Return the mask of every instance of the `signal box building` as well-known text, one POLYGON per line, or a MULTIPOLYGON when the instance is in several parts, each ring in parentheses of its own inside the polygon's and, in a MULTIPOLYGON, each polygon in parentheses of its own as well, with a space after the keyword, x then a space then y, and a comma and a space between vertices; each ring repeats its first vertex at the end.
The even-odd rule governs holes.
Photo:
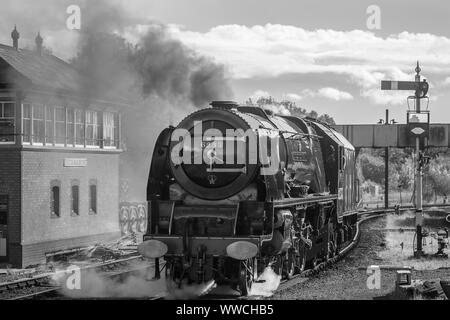
POLYGON ((86 98, 81 87, 88 81, 70 65, 54 56, 42 53, 42 38, 36 37, 36 50, 18 49, 19 34, 15 28, 12 34, 13 46, 0 45, 0 262, 22 267, 43 263, 54 253, 120 237, 119 218, 119 174, 120 128, 119 105, 113 102, 86 98))

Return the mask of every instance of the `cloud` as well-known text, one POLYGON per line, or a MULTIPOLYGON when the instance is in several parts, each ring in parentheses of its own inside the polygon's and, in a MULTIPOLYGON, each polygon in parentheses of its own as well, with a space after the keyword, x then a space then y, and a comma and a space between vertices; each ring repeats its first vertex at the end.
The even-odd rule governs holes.
POLYGON ((375 72, 380 71, 387 73, 405 73, 401 70, 411 71, 411 62, 418 60, 427 65, 427 70, 440 71, 440 66, 444 65, 448 73, 450 68, 450 39, 430 34, 417 34, 405 32, 385 38, 378 37, 373 32, 357 30, 349 31, 319 30, 309 31, 298 27, 283 25, 268 24, 263 26, 224 25, 215 27, 204 33, 183 30, 178 26, 172 26, 172 32, 184 42, 196 48, 201 52, 207 52, 218 59, 228 63, 231 67, 236 78, 245 78, 265 75, 276 76, 287 73, 333 72, 340 74, 355 74, 359 75, 358 70, 375 72))
POLYGON ((317 90, 307 89, 302 90, 300 94, 294 93, 283 94, 283 99, 294 101, 299 101, 305 98, 323 98, 332 100, 336 101, 347 100, 352 100, 354 99, 353 95, 348 92, 339 90, 335 88, 329 87, 325 87, 317 90))
POLYGON ((444 87, 449 87, 450 85, 450 77, 446 77, 441 83, 441 86, 444 87))
MULTIPOLYGON (((426 33, 417 33, 403 32, 385 37, 380 37, 369 31, 355 30, 351 31, 319 30, 307 30, 293 26, 274 24, 252 26, 236 25, 224 25, 215 27, 205 32, 197 32, 186 30, 178 26, 171 26, 172 34, 197 51, 214 57, 218 61, 228 66, 232 76, 236 79, 242 79, 264 77, 276 77, 286 74, 334 74, 342 77, 342 81, 355 86, 362 96, 376 103, 404 104, 405 95, 394 92, 380 92, 380 79, 411 80, 414 76, 414 67, 417 60, 421 62, 425 76, 432 74, 442 77, 450 73, 450 38, 426 33)), ((316 92, 316 96, 320 96, 335 100, 352 100, 352 94, 340 94, 331 88, 323 88, 321 92, 316 92)))
MULTIPOLYGON (((289 93, 281 95, 281 100, 286 100, 294 102, 298 102, 306 98, 321 98, 328 99, 336 101, 347 100, 353 100, 353 96, 349 93, 344 91, 341 91, 335 88, 329 87, 325 87, 317 90, 306 89, 302 90, 300 94, 294 93, 289 93)), ((263 107, 270 110, 275 113, 285 115, 290 115, 291 113, 286 107, 280 104, 268 104, 263 107)), ((257 90, 249 97, 254 103, 260 98, 275 98, 272 94, 267 91, 263 90, 257 90)))
POLYGON ((329 87, 325 87, 318 90, 315 94, 315 96, 317 96, 337 101, 344 100, 351 100, 354 98, 353 97, 350 93, 333 88, 329 87))
POLYGON ((264 97, 262 98, 267 98, 271 97, 271 94, 269 92, 262 90, 258 90, 256 91, 249 97, 253 100, 251 101, 257 101, 259 98, 264 97))
POLYGON ((351 100, 354 98, 353 97, 350 93, 333 88, 327 87, 328 88, 323 88, 318 91, 318 94, 326 98, 338 101, 343 100, 351 100))
MULTIPOLYGON (((288 74, 322 74, 325 80, 328 74, 340 76, 343 82, 356 88, 350 93, 354 98, 359 91, 360 96, 376 103, 403 104, 405 95, 393 92, 380 92, 379 85, 381 79, 409 80, 413 79, 415 61, 420 60, 426 77, 432 75, 441 89, 450 86, 450 41, 448 37, 425 33, 403 32, 382 37, 370 31, 357 30, 339 31, 328 29, 308 30, 290 25, 272 24, 250 26, 232 24, 216 26, 204 32, 192 31, 178 25, 171 25, 169 30, 172 35, 197 52, 202 55, 213 57, 217 62, 225 64, 233 79, 272 78, 288 74)), ((44 0, 37 3, 30 0, 17 1, 5 0, 8 13, 0 23, 0 27, 3 31, 0 35, 0 43, 11 43, 9 34, 16 22, 21 33, 20 46, 34 47, 34 37, 39 29, 44 38, 44 45, 50 47, 56 55, 67 60, 76 54, 79 32, 66 29, 65 22, 67 15, 65 10, 69 4, 87 5, 88 0, 44 0)), ((147 1, 137 0, 130 3, 123 0, 110 0, 114 3, 122 4, 123 9, 133 18, 122 23, 120 34, 135 42, 147 32, 150 24, 152 4, 147 1)), ((322 95, 337 96, 341 100, 350 99, 350 96, 334 95, 329 90, 322 95)), ((298 100, 302 97, 302 93, 294 93, 291 99, 298 100)), ((327 83, 323 85, 338 88, 339 83, 327 83)))
POLYGON ((382 91, 377 88, 369 88, 360 92, 361 96, 371 99, 374 103, 382 105, 405 105, 407 101, 407 93, 400 91, 382 91))
POLYGON ((295 93, 288 93, 283 96, 283 100, 284 99, 292 101, 299 101, 303 99, 304 98, 300 95, 295 93))

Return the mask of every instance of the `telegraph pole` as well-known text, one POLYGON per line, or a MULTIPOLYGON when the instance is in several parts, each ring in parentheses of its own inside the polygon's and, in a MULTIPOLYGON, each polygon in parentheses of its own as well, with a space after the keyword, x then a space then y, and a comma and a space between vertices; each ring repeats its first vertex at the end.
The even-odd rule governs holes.
POLYGON ((417 165, 417 169, 415 173, 415 183, 416 187, 415 198, 415 205, 416 209, 415 216, 417 247, 417 249, 413 254, 418 257, 423 256, 422 243, 422 227, 423 219, 422 196, 422 179, 423 175, 422 168, 426 160, 422 155, 420 149, 422 140, 424 146, 429 133, 429 112, 421 110, 421 99, 428 98, 426 95, 428 91, 429 86, 425 79, 422 82, 420 74, 421 69, 417 61, 415 81, 381 81, 381 90, 415 90, 415 95, 407 99, 414 98, 415 106, 414 110, 408 110, 407 115, 407 123, 408 133, 410 137, 414 138, 415 146, 415 152, 417 165))
MULTIPOLYGON (((389 147, 384 147, 385 151, 384 155, 385 161, 385 174, 384 193, 384 205, 385 209, 389 209, 389 147)), ((386 109, 386 114, 384 122, 384 125, 388 125, 390 124, 389 115, 389 111, 390 110, 386 109)), ((380 119, 379 124, 383 124, 383 119, 380 119)), ((392 119, 392 124, 396 123, 394 119, 392 119)))
MULTIPOLYGON (((385 209, 388 209, 389 207, 389 147, 386 147, 385 150, 385 209)), ((385 125, 389 125, 389 111, 390 110, 386 109, 386 114, 385 125)))

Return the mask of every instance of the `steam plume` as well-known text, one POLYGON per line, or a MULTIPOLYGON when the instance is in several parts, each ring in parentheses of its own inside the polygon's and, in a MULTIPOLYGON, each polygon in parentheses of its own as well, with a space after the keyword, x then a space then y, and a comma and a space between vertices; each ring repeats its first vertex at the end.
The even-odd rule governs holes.
POLYGON ((156 22, 145 22, 149 30, 138 39, 137 44, 132 44, 120 35, 124 28, 132 29, 143 22, 123 15, 124 10, 108 1, 88 1, 86 11, 88 17, 83 21, 78 54, 71 62, 93 81, 84 86, 86 97, 104 97, 118 101, 126 101, 127 106, 122 112, 122 135, 125 152, 121 157, 121 176, 129 180, 121 182, 126 184, 127 193, 121 196, 123 201, 146 201, 145 192, 153 146, 160 131, 170 124, 174 124, 196 108, 207 106, 211 100, 232 99, 232 94, 224 66, 216 64, 212 59, 200 55, 170 36, 167 26, 156 22))
POLYGON ((156 281, 151 281, 147 280, 147 272, 143 270, 132 275, 129 275, 123 280, 108 278, 94 270, 90 270, 81 273, 79 287, 77 288, 72 288, 67 286, 68 279, 66 275, 58 277, 54 277, 53 281, 61 287, 62 292, 66 297, 75 298, 146 298, 159 296, 165 292, 165 287, 164 279, 156 281))

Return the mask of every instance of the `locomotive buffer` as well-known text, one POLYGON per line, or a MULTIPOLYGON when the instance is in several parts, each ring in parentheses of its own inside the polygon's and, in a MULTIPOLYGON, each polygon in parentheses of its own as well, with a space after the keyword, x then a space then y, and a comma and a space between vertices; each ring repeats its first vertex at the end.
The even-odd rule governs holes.
POLYGON ((429 132, 429 110, 421 110, 421 99, 428 99, 427 94, 429 87, 429 85, 424 78, 422 82, 421 80, 419 62, 417 62, 415 80, 416 81, 381 81, 381 90, 414 90, 415 92, 414 96, 408 97, 408 100, 413 99, 415 103, 415 109, 407 111, 407 125, 409 137, 415 139, 416 145, 416 154, 417 168, 415 177, 416 193, 415 198, 416 214, 415 218, 416 224, 417 246, 414 255, 418 257, 423 255, 422 246, 422 225, 423 219, 422 196, 422 178, 423 174, 422 169, 426 163, 428 158, 423 156, 421 151, 421 147, 426 145, 429 132))

